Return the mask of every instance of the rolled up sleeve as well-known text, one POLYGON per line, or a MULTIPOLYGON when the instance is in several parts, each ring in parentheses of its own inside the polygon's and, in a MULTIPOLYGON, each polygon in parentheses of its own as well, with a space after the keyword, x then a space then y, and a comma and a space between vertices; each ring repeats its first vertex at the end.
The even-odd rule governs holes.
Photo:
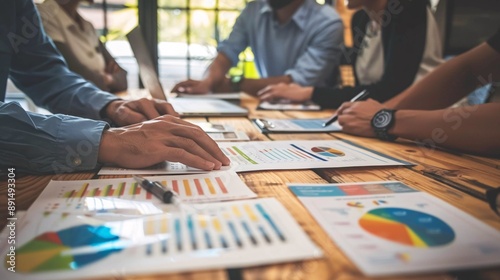
POLYGON ((249 44, 248 35, 249 31, 247 25, 251 19, 249 13, 248 7, 245 8, 237 19, 230 34, 228 38, 220 43, 217 49, 219 53, 222 53, 230 59, 232 66, 236 66, 239 61, 239 54, 246 49, 249 44))

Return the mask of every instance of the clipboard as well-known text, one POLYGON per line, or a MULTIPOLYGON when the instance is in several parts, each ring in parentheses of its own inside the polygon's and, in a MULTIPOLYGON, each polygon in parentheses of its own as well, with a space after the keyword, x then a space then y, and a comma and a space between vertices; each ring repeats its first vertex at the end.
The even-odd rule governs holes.
POLYGON ((264 133, 308 133, 331 132, 340 132, 342 128, 337 121, 325 127, 321 126, 325 121, 325 119, 268 119, 258 118, 256 119, 252 119, 252 122, 264 133))

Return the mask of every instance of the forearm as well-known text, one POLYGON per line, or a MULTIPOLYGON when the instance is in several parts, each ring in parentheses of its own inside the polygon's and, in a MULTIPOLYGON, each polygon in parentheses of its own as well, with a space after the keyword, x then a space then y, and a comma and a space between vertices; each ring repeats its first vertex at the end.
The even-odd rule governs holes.
POLYGON ((488 156, 500 156, 500 104, 484 104, 484 105, 453 108, 432 111, 400 110, 396 112, 396 119, 394 127, 388 133, 407 139, 416 140, 430 147, 440 146, 488 156))
POLYGON ((241 82, 240 89, 244 92, 256 96, 257 92, 269 85, 277 84, 280 83, 284 83, 288 84, 292 82, 293 82, 289 75, 285 75, 283 76, 278 76, 266 78, 258 79, 245 79, 241 82))
POLYGON ((207 70, 204 77, 203 81, 207 83, 212 90, 222 86, 224 82, 226 74, 231 67, 231 62, 227 56, 222 53, 218 53, 218 54, 212 63, 207 70))
POLYGON ((453 104, 461 98, 465 96, 473 90, 479 85, 484 85, 491 80, 495 81, 500 79, 500 72, 497 66, 500 64, 500 55, 487 44, 483 44, 474 49, 443 64, 434 71, 396 97, 386 103, 388 107, 400 109, 427 110, 432 110, 445 108, 453 104))

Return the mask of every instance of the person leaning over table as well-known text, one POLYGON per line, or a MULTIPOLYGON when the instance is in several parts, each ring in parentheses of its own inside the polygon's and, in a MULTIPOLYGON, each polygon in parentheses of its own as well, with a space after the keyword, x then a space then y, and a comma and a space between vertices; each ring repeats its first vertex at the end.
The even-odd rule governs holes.
POLYGON ((40 19, 32 0, 3 0, 0 13, 0 166, 3 170, 14 167, 19 171, 34 173, 74 172, 94 169, 100 163, 107 163, 130 168, 146 167, 167 160, 207 170, 218 169, 223 165, 228 165, 229 161, 211 138, 198 127, 176 117, 176 113, 168 102, 143 99, 135 101, 124 101, 111 94, 100 90, 69 70, 50 39, 41 27, 40 19), (53 115, 43 115, 24 111, 18 103, 14 102, 5 103, 6 85, 8 77, 37 104, 59 114, 53 115), (121 128, 109 128, 108 123, 98 119, 107 119, 117 125, 129 125, 121 128))
POLYGON ((352 65, 356 83, 354 87, 304 87, 294 84, 280 84, 268 86, 257 94, 261 100, 269 100, 282 98, 300 102, 311 100, 325 108, 337 108, 344 102, 349 100, 366 88, 372 98, 384 102, 399 93, 430 72, 437 66, 442 63, 442 50, 440 37, 436 23, 427 1, 421 0, 416 1, 408 0, 349 0, 347 6, 351 9, 363 8, 353 15, 352 21, 353 47, 345 52, 345 57, 348 63, 352 65))
POLYGON ((127 90, 127 72, 119 66, 103 44, 100 41, 92 24, 88 21, 81 17, 77 10, 80 3, 85 2, 93 3, 95 0, 46 0, 37 6, 40 14, 45 31, 54 42, 59 51, 65 59, 70 70, 77 73, 103 90, 111 92, 118 92, 127 90))
POLYGON ((207 70, 202 80, 189 80, 176 84, 171 91, 180 93, 203 94, 211 92, 234 92, 243 91, 250 94, 254 94, 265 86, 281 82, 286 83, 292 82, 306 86, 313 85, 324 86, 337 83, 332 78, 337 71, 341 55, 341 47, 343 43, 343 25, 339 16, 332 7, 325 5, 320 5, 313 0, 259 0, 249 2, 236 21, 228 38, 219 44, 217 56, 207 70), (231 67, 237 65, 240 53, 249 46, 252 50, 256 67, 260 75, 261 79, 245 79, 241 76, 226 79, 226 74, 231 67))
POLYGON ((500 103, 494 102, 478 105, 450 108, 450 106, 465 96, 477 87, 492 83, 489 98, 499 100, 500 62, 500 29, 488 41, 469 51, 448 61, 423 79, 394 98, 383 104, 373 100, 344 103, 339 109, 339 122, 343 127, 343 131, 351 134, 369 137, 377 136, 382 139, 391 140, 398 137, 420 141, 432 147, 436 145, 489 156, 500 157, 500 103))

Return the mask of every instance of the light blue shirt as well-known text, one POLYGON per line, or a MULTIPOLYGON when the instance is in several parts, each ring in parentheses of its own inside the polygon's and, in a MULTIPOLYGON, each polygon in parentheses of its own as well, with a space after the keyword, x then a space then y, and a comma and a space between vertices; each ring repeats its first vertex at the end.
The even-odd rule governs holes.
POLYGON ((103 92, 77 75, 69 71, 65 62, 41 27, 40 18, 31 0, 3 0, 0 13, 0 167, 4 171, 9 167, 15 167, 17 171, 24 171, 32 173, 53 173, 70 172, 93 169, 97 166, 97 162, 100 140, 107 123, 99 120, 101 109, 110 102, 117 99, 116 96, 103 92), (59 114, 48 116, 27 112, 17 103, 4 103, 7 78, 9 78, 38 105, 59 114), (84 118, 73 117, 64 114, 76 115, 84 118))
POLYGON ((236 21, 230 36, 218 46, 218 51, 225 54, 231 61, 234 67, 239 61, 238 57, 241 52, 250 46, 255 57, 255 63, 259 73, 262 78, 275 76, 290 75, 294 82, 304 86, 318 86, 333 85, 332 82, 337 82, 333 74, 339 65, 343 46, 343 24, 338 14, 332 7, 318 4, 313 0, 305 0, 302 6, 297 10, 289 21, 282 25, 276 19, 272 10, 265 0, 261 1, 249 2, 236 21))

